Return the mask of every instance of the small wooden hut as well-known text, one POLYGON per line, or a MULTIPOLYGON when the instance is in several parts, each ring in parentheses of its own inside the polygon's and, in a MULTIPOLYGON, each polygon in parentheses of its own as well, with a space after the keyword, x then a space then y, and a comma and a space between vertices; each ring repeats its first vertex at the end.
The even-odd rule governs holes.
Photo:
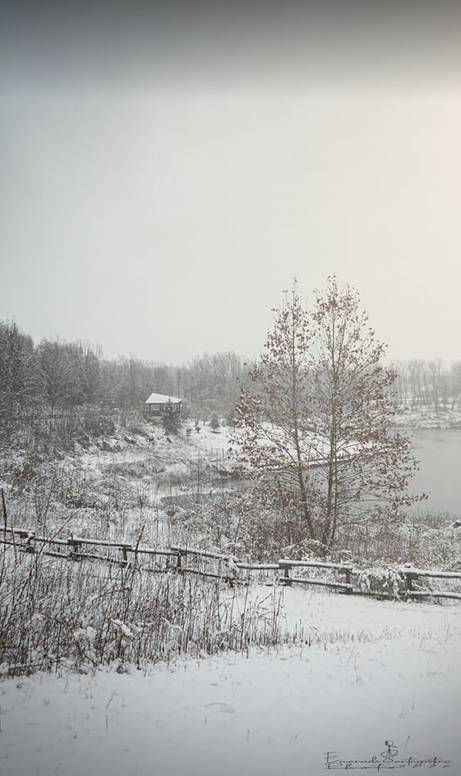
POLYGON ((162 415, 169 408, 170 408, 179 415, 181 411, 182 400, 176 397, 166 395, 158 393, 152 393, 147 399, 145 403, 148 415, 153 417, 162 415))

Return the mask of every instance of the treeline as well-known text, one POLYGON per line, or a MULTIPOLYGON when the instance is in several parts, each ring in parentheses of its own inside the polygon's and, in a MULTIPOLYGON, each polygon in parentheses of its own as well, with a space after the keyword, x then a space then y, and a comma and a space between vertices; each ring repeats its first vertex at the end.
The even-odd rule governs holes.
POLYGON ((461 360, 447 367, 440 359, 426 361, 428 360, 411 360, 398 362, 395 366, 397 377, 393 385, 394 396, 397 407, 415 410, 419 408, 431 408, 437 411, 444 409, 454 409, 461 405, 461 360))
POLYGON ((37 344, 13 322, 0 321, 0 422, 7 422, 18 416, 44 409, 52 413, 89 405, 97 405, 108 410, 142 408, 147 397, 152 391, 182 397, 191 416, 198 419, 206 419, 213 413, 227 417, 231 416, 247 374, 248 366, 235 352, 206 354, 181 367, 150 362, 132 358, 106 359, 99 348, 84 344, 45 339, 37 344))
MULTIPOLYGON (((108 359, 103 356, 100 348, 77 342, 72 343, 45 339, 37 344, 13 322, 0 321, 0 426, 14 425, 14 421, 32 413, 46 413, 56 414, 90 406, 106 411, 142 409, 146 399, 152 391, 182 397, 186 411, 195 419, 208 420, 213 414, 231 420, 242 389, 248 383, 248 371, 252 366, 234 352, 205 354, 182 366, 169 365, 130 358, 108 359)), ((461 361, 447 367, 440 361, 411 360, 396 364, 397 378, 392 387, 396 406, 400 408, 432 408, 436 410, 461 406, 461 361)))

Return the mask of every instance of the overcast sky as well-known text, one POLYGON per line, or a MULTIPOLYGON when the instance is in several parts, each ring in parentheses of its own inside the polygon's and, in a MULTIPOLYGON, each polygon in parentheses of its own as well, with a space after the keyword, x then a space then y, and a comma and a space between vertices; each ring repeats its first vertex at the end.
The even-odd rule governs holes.
POLYGON ((108 355, 126 354, 178 364, 201 352, 233 349, 252 357, 261 349, 274 308, 296 274, 307 302, 331 272, 357 287, 379 336, 389 344, 390 357, 461 359, 461 25, 455 4, 380 3, 380 14, 372 3, 331 5, 226 5, 161 6, 132 2, 123 7, 108 3, 52 7, 29 11, 18 3, 4 8, 0 36, 0 318, 11 317, 36 338, 57 336, 99 343, 108 355))

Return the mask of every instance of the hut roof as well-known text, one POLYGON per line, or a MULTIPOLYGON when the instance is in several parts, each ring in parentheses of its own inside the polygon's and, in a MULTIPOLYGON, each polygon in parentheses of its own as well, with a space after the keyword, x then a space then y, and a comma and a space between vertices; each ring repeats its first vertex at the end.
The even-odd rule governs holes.
POLYGON ((180 398, 170 396, 158 393, 152 393, 148 398, 145 403, 148 404, 165 404, 169 403, 176 404, 182 401, 180 398))

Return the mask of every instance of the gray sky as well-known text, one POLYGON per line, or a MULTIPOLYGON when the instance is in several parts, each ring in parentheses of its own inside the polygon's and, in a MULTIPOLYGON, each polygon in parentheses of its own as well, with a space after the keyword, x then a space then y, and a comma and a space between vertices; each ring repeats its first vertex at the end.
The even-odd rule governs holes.
POLYGON ((51 6, 39 16, 15 5, 2 19, 0 38, 0 255, 1 277, 0 317, 11 317, 36 338, 56 335, 99 343, 108 355, 131 354, 149 359, 181 362, 200 352, 233 349, 252 356, 259 351, 282 291, 296 274, 307 301, 332 271, 358 288, 379 336, 388 342, 391 358, 461 358, 461 221, 459 213, 461 177, 461 47, 458 9, 439 3, 431 13, 421 4, 386 4, 386 15, 350 2, 337 6, 296 5, 234 6, 233 13, 189 3, 188 7, 126 4, 126 8, 106 3, 58 13, 51 6))

